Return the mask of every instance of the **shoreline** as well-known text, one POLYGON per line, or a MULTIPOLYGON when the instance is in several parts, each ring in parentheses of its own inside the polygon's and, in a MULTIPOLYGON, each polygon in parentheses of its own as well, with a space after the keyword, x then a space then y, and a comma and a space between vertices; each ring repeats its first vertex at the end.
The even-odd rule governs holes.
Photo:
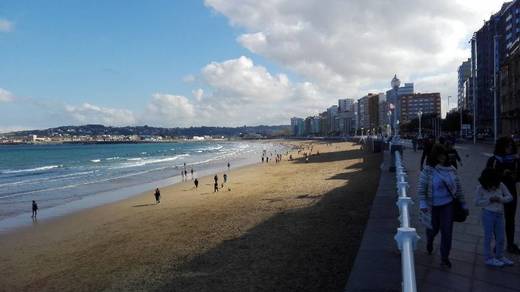
POLYGON ((374 186, 365 184, 367 180, 377 179, 379 172, 380 155, 364 152, 350 143, 313 143, 320 152, 320 156, 312 156, 308 163, 293 150, 294 161, 285 160, 280 163, 256 164, 233 169, 228 173, 229 181, 222 192, 212 193, 212 176, 201 177, 198 191, 193 189, 192 181, 178 183, 161 189, 161 203, 156 205, 151 191, 127 199, 74 213, 0 236, 0 261, 6 264, 0 266, 0 279, 6 290, 44 291, 57 290, 90 290, 239 291, 260 289, 264 290, 298 288, 303 291, 334 290, 344 285, 351 265, 355 257, 369 212, 374 186))
MULTIPOLYGON (((80 212, 103 206, 108 204, 112 204, 153 192, 156 187, 163 188, 167 188, 184 182, 179 174, 174 176, 144 183, 140 185, 135 185, 120 187, 110 190, 88 195, 76 200, 63 204, 40 210, 36 219, 39 223, 46 224, 49 220, 57 219, 80 212)), ((31 228, 35 220, 29 217, 30 211, 1 219, 0 222, 0 237, 1 237, 22 228, 31 228)), ((199 170, 195 171, 195 177, 199 179, 213 177, 214 173, 221 173, 226 172, 227 168, 225 159, 209 164, 207 169, 199 170)), ((233 170, 255 165, 260 163, 257 158, 249 158, 241 157, 231 161, 235 166, 231 169, 233 170)), ((285 151, 292 151, 291 146, 291 141, 276 141, 269 140, 281 146, 286 147, 285 151)), ((187 165, 188 167, 199 164, 197 162, 187 165)))

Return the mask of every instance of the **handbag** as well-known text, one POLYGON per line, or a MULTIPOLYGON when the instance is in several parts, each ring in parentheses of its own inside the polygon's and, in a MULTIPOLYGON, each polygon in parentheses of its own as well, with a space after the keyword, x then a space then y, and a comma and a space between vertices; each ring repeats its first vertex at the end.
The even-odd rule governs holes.
POLYGON ((457 198, 455 194, 453 194, 448 186, 444 180, 442 180, 442 181, 446 188, 453 198, 453 221, 456 222, 465 222, 469 214, 468 210, 463 208, 459 198, 457 198))

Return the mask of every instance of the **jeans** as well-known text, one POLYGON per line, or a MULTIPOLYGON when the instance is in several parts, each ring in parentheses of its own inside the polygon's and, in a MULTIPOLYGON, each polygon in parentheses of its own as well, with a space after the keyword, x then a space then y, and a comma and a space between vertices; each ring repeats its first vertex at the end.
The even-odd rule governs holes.
POLYGON ((504 204, 504 208, 505 230, 507 239, 507 243, 508 247, 512 247, 514 245, 515 231, 515 218, 517 206, 517 196, 515 193, 513 196, 513 201, 504 204))
POLYGON ((484 209, 482 211, 482 222, 484 229, 484 255, 485 259, 493 258, 491 251, 491 242, 494 236, 495 237, 496 247, 496 257, 499 258, 503 257, 504 245, 504 219, 502 213, 495 212, 484 209))
POLYGON ((448 259, 451 248, 452 241, 453 223, 453 203, 451 202, 444 205, 432 207, 432 229, 427 229, 427 239, 429 243, 433 243, 435 237, 440 229, 441 235, 441 243, 440 250, 442 259, 448 259))

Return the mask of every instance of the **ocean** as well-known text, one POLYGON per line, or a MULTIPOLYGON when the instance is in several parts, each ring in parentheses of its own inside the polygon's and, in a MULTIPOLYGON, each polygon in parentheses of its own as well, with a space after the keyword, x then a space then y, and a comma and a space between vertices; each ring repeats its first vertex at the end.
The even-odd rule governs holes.
POLYGON ((181 172, 185 165, 190 179, 190 171, 193 167, 195 177, 226 171, 228 161, 232 168, 259 162, 264 150, 273 154, 285 152, 287 148, 277 143, 248 141, 229 142, 225 141, 203 141, 195 142, 132 144, 69 144, 47 145, 0 145, 0 231, 21 224, 26 221, 30 222, 31 203, 34 199, 40 207, 39 217, 46 218, 62 215, 73 211, 122 199, 152 189, 181 181, 181 172))

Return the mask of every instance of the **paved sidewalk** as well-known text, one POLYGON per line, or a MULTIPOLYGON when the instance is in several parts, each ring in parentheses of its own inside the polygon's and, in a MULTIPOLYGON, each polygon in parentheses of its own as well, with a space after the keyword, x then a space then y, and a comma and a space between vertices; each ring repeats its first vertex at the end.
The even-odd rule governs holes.
MULTIPOLYGON (((492 292, 509 291, 520 291, 520 256, 507 255, 518 264, 512 267, 490 268, 483 264, 482 247, 483 232, 480 221, 480 209, 474 206, 473 199, 478 177, 492 151, 492 145, 472 145, 464 144, 457 147, 464 165, 458 169, 463 188, 470 211, 470 215, 465 223, 455 223, 452 250, 450 257, 452 264, 452 269, 441 268, 438 247, 441 235, 438 235, 434 244, 434 255, 428 255, 426 251, 425 230, 418 221, 418 203, 416 195, 416 186, 419 174, 419 163, 421 152, 414 153, 412 149, 406 149, 404 155, 404 164, 408 172, 409 194, 417 204, 412 209, 412 226, 416 228, 421 238, 415 253, 416 275, 418 291, 488 291, 492 292)), ((362 242, 348 280, 345 291, 378 291, 401 291, 401 257, 393 238, 399 224, 396 204, 397 196, 395 182, 395 174, 388 171, 390 155, 386 152, 378 188, 364 234, 362 242)), ((520 242, 520 213, 517 217, 517 242, 520 242)))
MULTIPOLYGON (((388 171, 390 156, 385 152, 378 189, 371 208, 370 215, 363 234, 363 238, 354 263, 344 292, 380 292, 384 291, 389 292, 397 292, 401 291, 401 256, 394 239, 395 234, 399 223, 398 221, 399 211, 395 204, 397 199, 395 184, 395 175, 388 171)), ((376 182, 366 182, 369 183, 378 183, 376 182)))
MULTIPOLYGON (((505 254, 517 263, 514 267, 490 268, 484 265, 482 253, 483 231, 480 218, 481 210, 474 205, 474 191, 477 185, 477 179, 483 169, 492 149, 490 145, 470 145, 464 144, 457 148, 462 159, 463 166, 459 168, 459 174, 466 199, 470 211, 470 215, 465 223, 455 223, 452 250, 450 256, 452 263, 452 269, 441 268, 439 251, 440 233, 436 239, 434 245, 434 255, 428 255, 426 251, 426 239, 425 230, 417 220, 418 208, 418 202, 415 191, 419 173, 419 163, 421 152, 414 153, 410 148, 406 150, 404 156, 404 164, 408 172, 408 181, 410 185, 409 194, 416 204, 413 210, 413 226, 417 228, 421 239, 415 254, 416 272, 418 291, 491 291, 495 292, 504 291, 520 291, 520 256, 505 254)), ((520 215, 517 214, 516 237, 520 243, 520 215)))

